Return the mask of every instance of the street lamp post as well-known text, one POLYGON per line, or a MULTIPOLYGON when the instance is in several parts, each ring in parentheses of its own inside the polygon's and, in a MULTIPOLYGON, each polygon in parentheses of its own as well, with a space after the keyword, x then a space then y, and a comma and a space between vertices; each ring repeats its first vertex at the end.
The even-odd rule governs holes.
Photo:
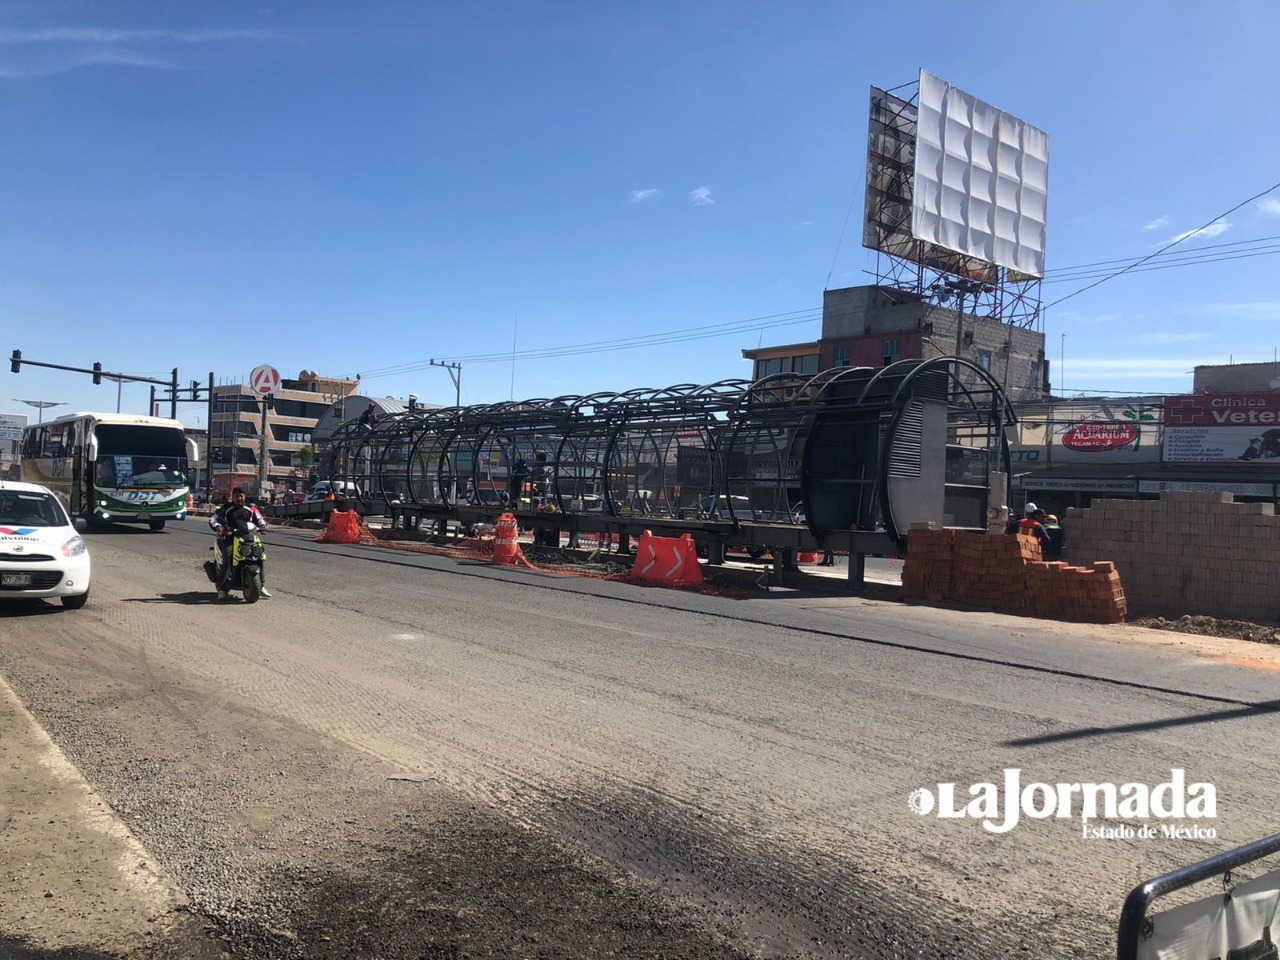
POLYGON ((38 419, 38 424, 42 423, 43 409, 54 407, 61 405, 65 405, 65 402, 54 402, 42 400, 30 400, 13 398, 14 402, 19 402, 38 409, 39 410, 38 419))

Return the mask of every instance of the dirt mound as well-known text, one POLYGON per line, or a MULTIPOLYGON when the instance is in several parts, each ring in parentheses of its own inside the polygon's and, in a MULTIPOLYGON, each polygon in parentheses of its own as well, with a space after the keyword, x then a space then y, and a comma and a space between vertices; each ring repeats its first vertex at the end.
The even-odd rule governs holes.
POLYGON ((1245 621, 1221 619, 1208 616, 1185 615, 1177 619, 1153 618, 1142 618, 1133 621, 1133 625, 1148 628, 1219 637, 1233 638, 1262 643, 1273 644, 1280 643, 1280 626, 1259 624, 1245 621))

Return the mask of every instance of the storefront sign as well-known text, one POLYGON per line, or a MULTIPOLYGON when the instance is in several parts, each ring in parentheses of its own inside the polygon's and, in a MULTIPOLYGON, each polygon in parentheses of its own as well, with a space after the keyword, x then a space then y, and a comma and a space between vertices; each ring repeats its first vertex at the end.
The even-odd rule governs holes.
POLYGON ((1280 460, 1280 394, 1226 394, 1171 397, 1165 398, 1165 416, 1164 459, 1168 462, 1235 462, 1243 464, 1280 460))
POLYGON ((1245 483, 1210 481, 1184 481, 1140 480, 1139 485, 1139 493, 1157 494, 1165 491, 1186 492, 1227 492, 1242 496, 1273 498, 1276 492, 1275 485, 1270 483, 1245 483))
POLYGON ((1071 451, 1088 452, 1110 451, 1131 445, 1137 440, 1139 435, 1137 427, 1130 423, 1101 423, 1081 422, 1071 427, 1062 434, 1061 445, 1071 451))
POLYGON ((1168 426, 1165 432, 1164 459, 1168 462, 1273 462, 1280 457, 1280 428, 1261 430, 1254 426, 1225 426, 1179 427, 1168 426))
POLYGON ((1137 492, 1137 482, 1132 478, 1110 479, 1040 477, 1019 477, 1023 490, 1047 490, 1068 492, 1134 494, 1137 492))

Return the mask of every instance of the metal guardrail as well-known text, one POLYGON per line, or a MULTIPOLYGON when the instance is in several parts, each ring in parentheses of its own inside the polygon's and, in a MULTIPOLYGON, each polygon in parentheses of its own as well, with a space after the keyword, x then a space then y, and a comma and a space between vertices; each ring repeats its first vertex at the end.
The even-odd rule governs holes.
POLYGON ((1228 881, 1231 870, 1280 851, 1280 833, 1225 853, 1198 862, 1152 879, 1134 888, 1127 897, 1121 911, 1117 935, 1117 960, 1137 960, 1140 943, 1149 932, 1147 911, 1151 903, 1157 898, 1220 875, 1228 881))

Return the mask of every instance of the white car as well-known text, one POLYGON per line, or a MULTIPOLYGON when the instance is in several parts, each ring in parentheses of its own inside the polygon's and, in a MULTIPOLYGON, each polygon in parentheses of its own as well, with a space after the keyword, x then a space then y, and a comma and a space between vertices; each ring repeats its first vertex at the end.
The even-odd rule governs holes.
POLYGON ((60 598, 64 607, 75 609, 83 607, 88 599, 90 583, 90 558, 84 541, 78 531, 85 529, 86 521, 78 518, 73 525, 58 498, 46 488, 35 484, 0 481, 0 600, 60 598))

